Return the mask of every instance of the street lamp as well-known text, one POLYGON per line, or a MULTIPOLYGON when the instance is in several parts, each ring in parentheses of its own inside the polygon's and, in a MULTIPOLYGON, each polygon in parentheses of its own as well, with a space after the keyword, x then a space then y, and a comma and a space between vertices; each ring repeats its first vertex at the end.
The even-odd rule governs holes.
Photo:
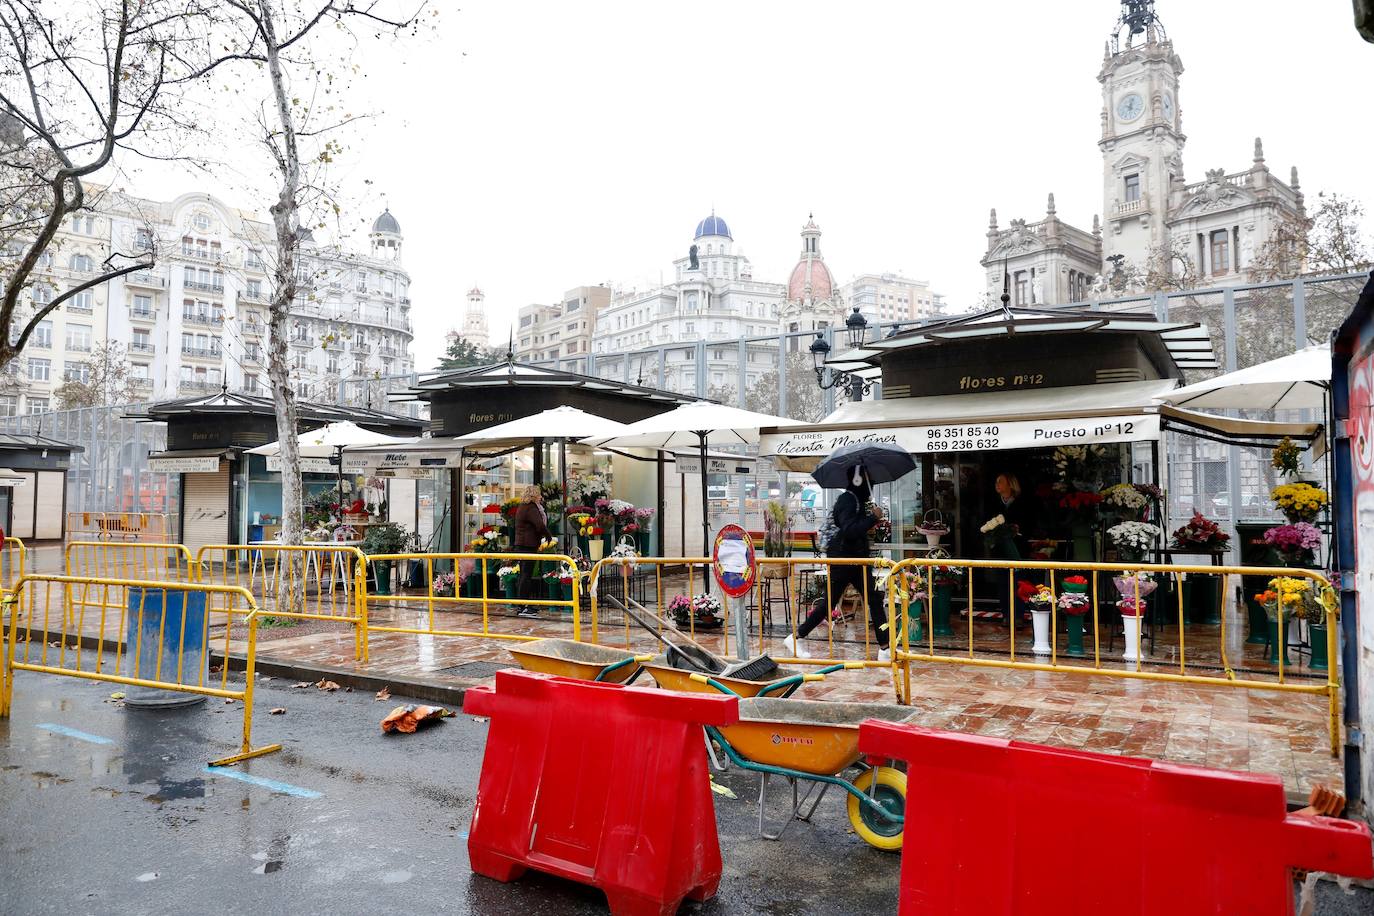
MULTIPOLYGON (((817 332, 816 338, 808 349, 813 357, 813 366, 819 387, 824 390, 838 387, 847 391, 851 401, 861 401, 864 395, 871 393, 873 382, 858 375, 826 367, 825 362, 831 350, 830 345, 826 342, 824 332, 817 332)), ((868 324, 856 304, 845 322, 846 334, 851 348, 858 348, 863 344, 868 324)))

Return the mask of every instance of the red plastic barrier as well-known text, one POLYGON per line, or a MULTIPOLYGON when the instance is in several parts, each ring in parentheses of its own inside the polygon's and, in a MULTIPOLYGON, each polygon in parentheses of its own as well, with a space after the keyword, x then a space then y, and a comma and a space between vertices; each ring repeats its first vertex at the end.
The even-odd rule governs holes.
POLYGON ((512 881, 530 868, 601 888, 615 916, 675 914, 684 899, 706 900, 715 894, 721 874, 721 857, 701 725, 727 725, 738 721, 737 698, 634 688, 521 671, 499 671, 494 688, 476 688, 467 692, 463 711, 491 719, 468 846, 473 871, 500 881, 512 881))
POLYGON ((899 913, 906 914, 1057 914, 1293 914, 1292 867, 1366 878, 1374 876, 1370 831, 1363 823, 1287 814, 1282 782, 1274 776, 1231 772, 1056 748, 869 720, 860 725, 860 747, 866 754, 909 761, 899 913))

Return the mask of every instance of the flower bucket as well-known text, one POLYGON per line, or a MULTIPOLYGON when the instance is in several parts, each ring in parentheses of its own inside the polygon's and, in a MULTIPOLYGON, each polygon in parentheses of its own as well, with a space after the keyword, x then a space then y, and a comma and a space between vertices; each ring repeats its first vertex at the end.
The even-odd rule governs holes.
MULTIPOLYGON (((559 582, 559 599, 565 601, 571 601, 573 597, 573 585, 571 582, 565 583, 559 582)), ((566 612, 570 612, 570 608, 559 608, 566 612)))
POLYGON ((1060 591, 1063 593, 1086 594, 1088 590, 1088 583, 1080 583, 1060 582, 1060 591))
POLYGON ((1051 611, 1032 609, 1034 641, 1032 649, 1033 653, 1039 655, 1049 655, 1052 651, 1050 636, 1051 611))
POLYGON ((1080 656, 1084 654, 1083 644, 1084 626, 1084 614, 1065 614, 1068 638, 1067 654, 1080 656))
POLYGON ((907 611, 908 620, 907 633, 907 640, 913 644, 919 644, 925 640, 924 630, 925 614, 925 604, 917 602, 909 605, 907 611))
POLYGON ((1084 523, 1077 523, 1071 526, 1072 550, 1072 557, 1074 561, 1083 562, 1091 562, 1095 560, 1094 537, 1094 529, 1092 525, 1084 523))
POLYGON ((384 560, 375 560, 370 563, 372 574, 374 595, 391 595, 391 587, 392 561, 384 560))
MULTIPOLYGON (((1279 654, 1280 650, 1279 628, 1277 619, 1267 619, 1267 625, 1269 648, 1268 661, 1273 664, 1278 664, 1280 660, 1279 654)), ((1292 664, 1287 654, 1288 642, 1285 634, 1283 641, 1283 664, 1286 666, 1292 664)))
POLYGON ((946 584, 937 584, 933 586, 932 609, 932 631, 935 636, 952 636, 953 632, 950 621, 953 586, 946 584))
POLYGON ((546 596, 548 600, 560 600, 561 596, 561 584, 555 579, 545 579, 544 581, 546 596))
POLYGON ((1125 637, 1125 650, 1121 658, 1128 662, 1137 662, 1140 658, 1141 617, 1123 614, 1122 618, 1125 637))
POLYGON ((1309 636, 1311 647, 1310 669, 1318 671, 1324 671, 1328 669, 1328 626, 1324 623, 1320 624, 1314 623, 1309 626, 1309 636))
POLYGON ((599 536, 589 540, 587 554, 593 563, 598 562, 604 558, 606 550, 606 543, 604 539, 599 536))
POLYGON ((507 599, 516 599, 518 596, 519 581, 517 577, 507 577, 501 581, 504 594, 507 599))

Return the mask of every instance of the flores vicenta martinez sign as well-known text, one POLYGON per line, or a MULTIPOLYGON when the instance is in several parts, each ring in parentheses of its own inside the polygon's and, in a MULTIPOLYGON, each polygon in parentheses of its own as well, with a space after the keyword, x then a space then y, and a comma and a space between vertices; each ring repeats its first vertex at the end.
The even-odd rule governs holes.
POLYGON ((968 452, 1119 442, 1146 441, 1159 438, 1160 418, 1156 415, 1129 416, 938 425, 883 429, 859 429, 824 432, 800 431, 762 435, 759 454, 790 458, 825 457, 837 448, 856 443, 882 443, 896 445, 911 453, 968 452))

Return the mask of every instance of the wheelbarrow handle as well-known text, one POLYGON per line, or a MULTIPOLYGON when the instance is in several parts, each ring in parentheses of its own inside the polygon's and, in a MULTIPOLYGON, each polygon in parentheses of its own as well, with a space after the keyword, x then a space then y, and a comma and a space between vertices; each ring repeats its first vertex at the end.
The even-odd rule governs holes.
POLYGON ((602 682, 611 674, 616 671, 629 665, 638 663, 652 659, 653 655, 635 655, 607 666, 597 676, 594 680, 598 682, 602 682))
POLYGON ((725 694, 731 696, 742 696, 722 683, 704 674, 694 672, 689 675, 690 679, 699 683, 704 683, 725 694))

